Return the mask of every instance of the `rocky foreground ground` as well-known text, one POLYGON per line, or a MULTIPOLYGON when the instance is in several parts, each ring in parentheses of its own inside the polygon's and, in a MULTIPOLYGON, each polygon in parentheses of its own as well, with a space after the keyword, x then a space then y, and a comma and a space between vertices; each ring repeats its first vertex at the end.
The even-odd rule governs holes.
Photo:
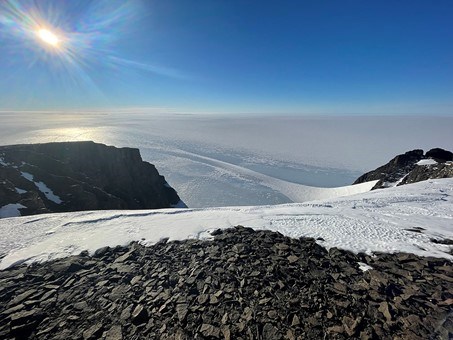
POLYGON ((453 333, 453 264, 445 259, 423 258, 408 254, 383 254, 372 257, 361 254, 357 255, 334 248, 327 251, 312 239, 292 239, 273 232, 238 227, 224 231, 216 231, 213 241, 190 240, 175 242, 161 242, 148 248, 132 242, 128 247, 102 248, 92 257, 85 254, 27 267, 18 267, 0 272, 0 339, 299 339, 448 339, 453 333), (374 269, 363 272, 359 267, 359 262, 366 263, 374 269))

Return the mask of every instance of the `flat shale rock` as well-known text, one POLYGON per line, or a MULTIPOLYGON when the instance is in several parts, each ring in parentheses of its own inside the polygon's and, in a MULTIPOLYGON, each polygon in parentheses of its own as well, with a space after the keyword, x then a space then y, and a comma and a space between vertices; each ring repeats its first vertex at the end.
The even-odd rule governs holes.
POLYGON ((452 263, 445 259, 423 258, 409 254, 377 254, 373 257, 362 254, 357 255, 335 248, 327 251, 309 238, 293 239, 268 231, 254 231, 248 228, 238 227, 224 231, 217 230, 213 241, 190 240, 174 242, 162 242, 147 248, 134 243, 126 247, 104 248, 91 257, 85 254, 27 267, 17 267, 0 272, 0 339, 291 339, 449 339, 453 331, 452 308, 453 304, 452 263), (374 268, 365 272, 359 269, 359 261, 374 268))

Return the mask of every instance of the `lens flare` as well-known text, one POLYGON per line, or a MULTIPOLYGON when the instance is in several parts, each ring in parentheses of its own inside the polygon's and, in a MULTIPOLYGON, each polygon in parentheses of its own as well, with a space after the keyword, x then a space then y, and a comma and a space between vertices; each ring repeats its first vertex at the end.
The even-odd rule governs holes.
POLYGON ((86 89, 89 93, 98 91, 97 85, 93 78, 97 75, 93 70, 108 68, 114 70, 118 67, 109 56, 116 55, 115 47, 117 40, 121 38, 140 13, 137 9, 138 2, 130 0, 98 0, 87 5, 85 1, 79 0, 72 0, 70 7, 67 2, 40 2, 33 0, 0 0, 0 33, 2 48, 8 49, 10 54, 17 54, 21 58, 10 58, 11 63, 20 60, 30 67, 46 67, 53 80, 64 83, 70 87, 75 86, 86 89), (67 7, 77 8, 87 6, 83 12, 76 16, 71 16, 69 12, 64 12, 67 7))
POLYGON ((57 35, 50 31, 46 29, 39 29, 37 32, 38 37, 45 43, 47 44, 55 47, 59 45, 60 41, 59 37, 57 35))
MULTIPOLYGON (((140 5, 147 0, 98 0, 94 1, 76 0, 66 1, 0 0, 0 41, 1 49, 18 58, 8 58, 12 68, 19 62, 29 68, 37 67, 48 70, 49 79, 57 86, 80 89, 89 96, 103 98, 103 90, 99 86, 98 77, 110 76, 118 79, 139 73, 150 73, 173 78, 184 78, 184 74, 171 68, 130 60, 122 56, 122 51, 117 48, 119 41, 124 40, 127 35, 134 31, 135 23, 144 15, 140 5), (75 15, 67 8, 78 9, 75 15)), ((30 87, 36 83, 30 81, 30 87)))

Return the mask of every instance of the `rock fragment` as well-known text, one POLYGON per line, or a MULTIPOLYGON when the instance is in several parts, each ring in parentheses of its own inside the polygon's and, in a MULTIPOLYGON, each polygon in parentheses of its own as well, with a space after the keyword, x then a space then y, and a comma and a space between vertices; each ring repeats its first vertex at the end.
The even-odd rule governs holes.
POLYGON ((147 311, 143 305, 137 305, 133 311, 131 315, 132 322, 135 324, 139 324, 144 323, 148 321, 148 315, 147 311))
POLYGON ((291 339, 352 338, 446 339, 453 332, 451 282, 445 279, 453 274, 453 266, 448 260, 420 257, 408 254, 378 254, 373 257, 333 248, 327 251, 310 238, 291 239, 269 231, 255 231, 245 228, 224 229, 211 241, 191 240, 159 243, 146 248, 136 243, 107 249, 92 257, 85 254, 26 267, 13 268, 0 272, 0 338, 48 338, 123 339, 149 338, 154 339, 291 339), (358 270, 358 262, 366 263, 374 268, 365 272, 358 270), (76 271, 67 270, 72 262, 80 265, 76 271))

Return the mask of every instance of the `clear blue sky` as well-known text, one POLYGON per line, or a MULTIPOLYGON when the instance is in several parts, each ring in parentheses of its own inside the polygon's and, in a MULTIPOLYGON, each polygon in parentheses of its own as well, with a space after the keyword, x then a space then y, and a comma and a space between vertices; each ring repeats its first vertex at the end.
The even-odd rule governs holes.
POLYGON ((0 4, 0 109, 25 110, 115 108, 165 108, 182 112, 335 113, 453 115, 453 0, 366 1, 338 0, 324 1, 170 0, 160 1, 142 0, 18 1, 2 0, 0 4), (39 38, 38 30, 46 28, 59 38, 57 46, 51 46, 39 38))

